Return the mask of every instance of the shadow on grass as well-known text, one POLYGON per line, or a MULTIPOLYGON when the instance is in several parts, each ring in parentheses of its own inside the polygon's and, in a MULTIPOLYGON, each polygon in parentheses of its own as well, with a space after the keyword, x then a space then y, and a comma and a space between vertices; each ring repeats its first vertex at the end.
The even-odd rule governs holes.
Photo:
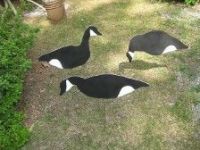
POLYGON ((119 70, 128 69, 132 69, 143 70, 147 70, 152 68, 165 67, 166 67, 165 65, 154 63, 146 62, 142 60, 137 60, 130 63, 128 62, 123 62, 119 64, 119 70))

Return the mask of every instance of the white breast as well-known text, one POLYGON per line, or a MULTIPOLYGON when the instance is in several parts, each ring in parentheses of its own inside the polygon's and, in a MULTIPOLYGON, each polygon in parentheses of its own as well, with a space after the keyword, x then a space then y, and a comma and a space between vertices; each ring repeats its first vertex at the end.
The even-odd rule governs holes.
POLYGON ((136 90, 131 86, 126 86, 122 87, 122 88, 119 93, 118 96, 119 97, 121 97, 130 93, 136 90))
POLYGON ((170 45, 168 46, 164 49, 163 54, 166 53, 176 51, 177 49, 174 45, 170 45))
POLYGON ((53 59, 49 61, 49 64, 56 67, 60 69, 63 69, 63 67, 61 63, 58 59, 53 59))

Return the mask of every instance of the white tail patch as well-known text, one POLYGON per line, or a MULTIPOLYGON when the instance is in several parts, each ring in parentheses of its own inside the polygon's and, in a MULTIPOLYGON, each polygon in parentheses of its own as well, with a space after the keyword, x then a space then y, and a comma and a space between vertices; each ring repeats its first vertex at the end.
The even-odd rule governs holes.
POLYGON ((70 90, 74 85, 68 80, 66 80, 66 92, 70 90))
POLYGON ((124 86, 120 91, 118 95, 118 97, 121 97, 130 93, 136 90, 131 86, 124 86))
POLYGON ((166 53, 176 51, 177 49, 174 45, 170 45, 168 46, 164 49, 163 54, 166 53))
POLYGON ((53 59, 49 61, 49 64, 56 67, 60 69, 63 69, 63 67, 61 63, 58 59, 53 59))
POLYGON ((135 55, 135 53, 130 51, 128 51, 128 53, 131 57, 133 59, 135 55))
POLYGON ((90 29, 90 36, 97 36, 97 35, 94 31, 90 29))

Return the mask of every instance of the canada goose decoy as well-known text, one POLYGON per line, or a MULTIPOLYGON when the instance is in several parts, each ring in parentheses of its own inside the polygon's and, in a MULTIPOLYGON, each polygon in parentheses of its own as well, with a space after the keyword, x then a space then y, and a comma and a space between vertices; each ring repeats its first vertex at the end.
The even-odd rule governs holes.
POLYGON ((102 35, 98 30, 97 28, 93 26, 89 26, 85 31, 84 35, 83 36, 81 44, 78 46, 69 46, 60 48, 50 53, 43 55, 40 58, 39 56, 39 61, 45 61, 49 63, 51 65, 56 67, 60 69, 67 68, 73 68, 84 64, 89 59, 90 55, 89 40, 90 36, 93 36, 102 35))
POLYGON ((144 34, 142 35, 138 35, 132 38, 129 44, 129 49, 126 55, 127 55, 129 62, 131 62, 134 57, 135 51, 143 51, 149 54, 154 55, 158 55, 174 51, 188 48, 188 46, 184 44, 179 40, 171 36, 167 33, 163 31, 156 31, 156 30, 144 34))
POLYGON ((149 86, 149 84, 142 81, 132 79, 120 76, 109 74, 105 74, 101 75, 95 76, 85 79, 78 77, 71 77, 67 79, 62 81, 60 84, 60 95, 62 95, 66 92, 70 90, 74 85, 76 85, 80 91, 88 96, 98 98, 114 98, 123 96, 132 92, 141 87, 145 87, 149 86))

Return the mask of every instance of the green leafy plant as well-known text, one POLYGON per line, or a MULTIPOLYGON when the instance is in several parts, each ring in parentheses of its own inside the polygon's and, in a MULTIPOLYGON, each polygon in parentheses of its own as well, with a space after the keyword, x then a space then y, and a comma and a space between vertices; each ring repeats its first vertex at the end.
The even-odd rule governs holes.
POLYGON ((200 2, 199 0, 160 0, 158 1, 162 1, 175 2, 183 2, 187 4, 188 5, 194 5, 198 3, 199 2, 200 2))
POLYGON ((198 0, 185 0, 185 3, 190 5, 194 5, 200 1, 198 0))
POLYGON ((23 82, 24 76, 26 72, 31 66, 31 62, 26 55, 27 51, 31 46, 33 42, 35 36, 36 30, 23 23, 20 15, 14 16, 10 10, 1 10, 0 27, 0 149, 4 150, 9 149, 17 149, 23 145, 27 140, 29 136, 29 133, 22 123, 23 119, 23 114, 16 110, 16 105, 20 98, 22 93, 23 87, 23 82))

